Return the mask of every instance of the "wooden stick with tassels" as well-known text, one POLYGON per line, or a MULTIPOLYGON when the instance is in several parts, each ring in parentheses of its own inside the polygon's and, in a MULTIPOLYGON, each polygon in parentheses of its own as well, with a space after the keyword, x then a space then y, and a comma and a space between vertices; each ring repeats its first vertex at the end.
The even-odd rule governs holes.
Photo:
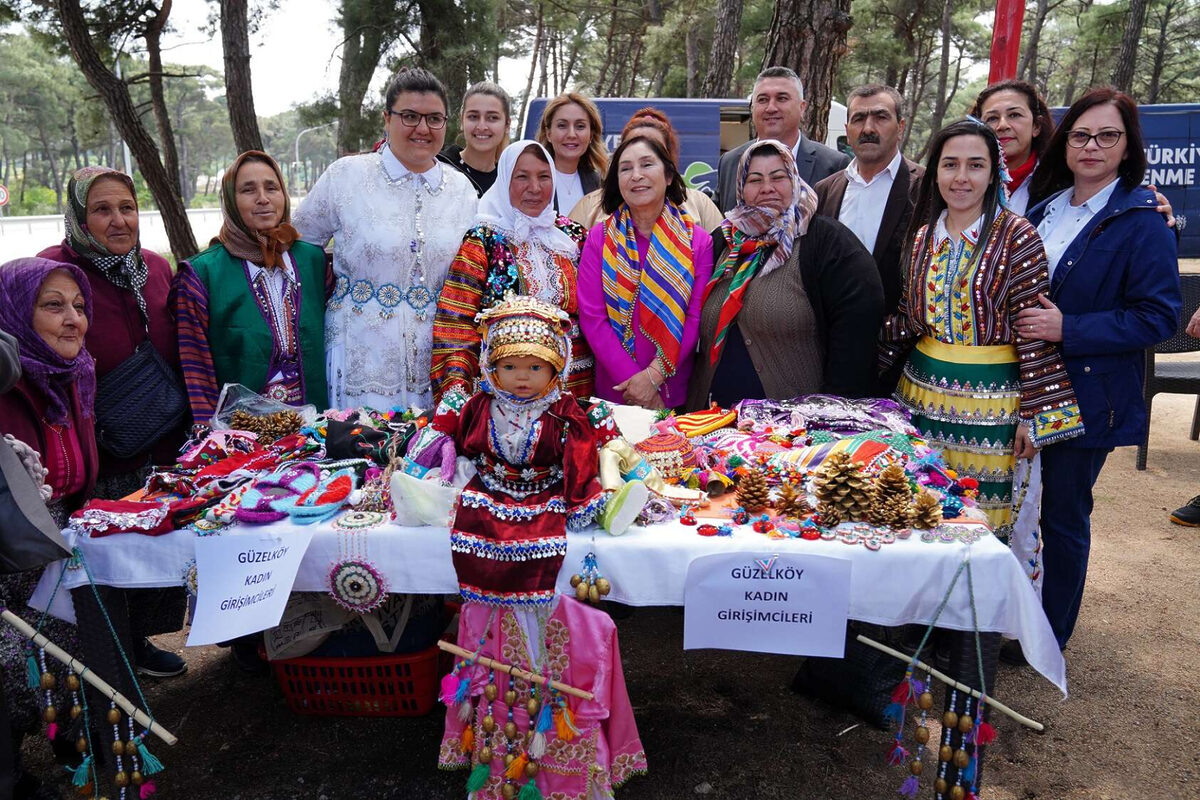
POLYGON ((465 659, 474 661, 482 665, 507 674, 511 676, 543 685, 549 684, 556 691, 579 698, 591 701, 595 699, 592 693, 537 675, 515 666, 481 655, 477 656, 472 652, 451 643, 439 640, 438 647, 444 651, 465 659))
POLYGON ((0 613, 0 619, 18 631, 26 638, 32 640, 33 644, 60 662, 68 666, 81 678, 107 697, 145 729, 152 733, 168 745, 174 746, 178 740, 175 736, 152 719, 123 695, 99 677, 84 664, 71 656, 37 631, 24 620, 8 609, 3 609, 0 613))

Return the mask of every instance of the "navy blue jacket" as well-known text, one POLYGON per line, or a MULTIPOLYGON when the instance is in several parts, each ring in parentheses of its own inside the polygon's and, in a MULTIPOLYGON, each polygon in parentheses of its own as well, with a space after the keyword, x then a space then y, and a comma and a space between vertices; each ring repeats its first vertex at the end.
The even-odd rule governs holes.
MULTIPOLYGON (((1063 356, 1083 417, 1086 435, 1065 441, 1059 446, 1105 448, 1139 444, 1143 440, 1148 420, 1143 397, 1144 351, 1175 334, 1182 303, 1178 269, 1176 238, 1156 208, 1154 196, 1141 186, 1129 191, 1119 183, 1104 209, 1090 221, 1065 251, 1052 277, 1050 298, 1063 313, 1063 356)), ((1035 206, 1026 216, 1035 226, 1041 223, 1052 197, 1035 206)))

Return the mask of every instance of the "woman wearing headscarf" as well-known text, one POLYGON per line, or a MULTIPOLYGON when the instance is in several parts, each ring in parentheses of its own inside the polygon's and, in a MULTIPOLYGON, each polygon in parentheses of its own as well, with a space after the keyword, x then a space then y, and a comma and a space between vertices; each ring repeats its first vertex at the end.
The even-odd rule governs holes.
MULTIPOLYGON (((92 420, 96 384, 94 360, 83 346, 93 311, 89 281, 78 267, 41 258, 26 258, 0 265, 0 328, 12 336, 17 347, 20 379, 6 392, 0 392, 0 430, 34 473, 46 469, 43 495, 54 521, 64 528, 69 514, 81 505, 97 479, 98 459, 92 420)), ((8 625, 0 625, 0 655, 10 748, 0 759, 10 771, 0 776, 0 790, 8 790, 4 797, 35 797, 39 781, 21 768, 20 750, 23 737, 36 732, 42 720, 40 691, 29 688, 26 679, 26 639, 8 625)), ((41 575, 40 568, 0 576, 0 602, 36 626, 39 615, 26 611, 26 605, 41 575)), ((63 648, 75 649, 74 627, 52 619, 41 625, 41 631, 63 648)), ((73 750, 73 739, 59 738, 73 750)))
MULTIPOLYGON (((100 165, 77 170, 67 185, 66 235, 62 244, 42 250, 40 257, 80 267, 91 286, 94 310, 86 340, 87 350, 95 360, 96 380, 103 386, 105 376, 127 361, 144 342, 149 342, 169 369, 178 373, 179 361, 175 325, 167 303, 173 269, 164 258, 140 246, 138 206, 133 181, 128 175, 100 165)), ((98 421, 96 435, 100 448, 100 471, 93 495, 103 499, 119 499, 143 487, 152 463, 172 463, 183 434, 183 424, 161 432, 160 437, 142 452, 121 457, 104 448, 111 433, 108 422, 98 421)), ((121 385, 101 389, 98 404, 112 399, 107 393, 123 391, 121 385)))
POLYGON ((281 171, 272 157, 260 151, 248 151, 240 155, 222 177, 221 198, 224 221, 219 234, 208 249, 180 265, 173 287, 173 300, 179 332, 180 357, 192 413, 197 421, 206 421, 213 415, 222 385, 240 383, 261 394, 291 405, 313 404, 323 410, 327 403, 324 351, 324 310, 332 279, 321 248, 300 240, 290 221, 290 205, 281 171))
POLYGON ((717 245, 713 277, 707 288, 700 323, 700 346, 688 393, 688 409, 707 408, 713 401, 726 408, 747 398, 785 399, 808 393, 825 392, 850 397, 870 396, 875 386, 874 361, 878 329, 883 315, 883 289, 873 258, 849 229, 832 218, 814 215, 817 194, 799 177, 790 148, 775 140, 766 140, 747 150, 739 164, 736 205, 721 226, 722 241, 717 245))
MULTIPOLYGON (((131 177, 106 167, 94 166, 77 171, 68 182, 65 241, 41 252, 38 256, 79 267, 90 286, 93 304, 84 345, 95 361, 96 405, 124 410, 103 420, 98 409, 95 416, 95 436, 99 451, 99 471, 91 495, 101 499, 119 499, 143 488, 154 463, 174 463, 188 417, 179 363, 176 327, 167 303, 173 271, 166 259, 140 246, 138 205, 131 177), (138 400, 124 393, 129 385, 125 380, 104 381, 106 376, 143 359, 148 354, 154 359, 178 404, 169 409, 180 423, 148 431, 144 421, 167 410, 159 395, 139 414, 138 400), (105 443, 149 437, 155 438, 139 453, 116 455, 105 443)), ((187 667, 180 657, 152 646, 146 636, 180 630, 187 599, 182 589, 111 590, 111 602, 121 601, 120 613, 129 612, 137 666, 142 672, 163 678, 183 673, 187 667)))
POLYGON ((651 408, 672 408, 683 404, 695 354, 701 297, 712 271, 712 238, 681 208, 686 196, 684 184, 667 149, 655 138, 634 136, 618 146, 604 181, 603 206, 608 218, 591 228, 580 264, 579 298, 581 325, 596 358, 596 394, 603 399, 651 408))
POLYGON ((470 396, 479 373, 480 336, 475 319, 480 312, 490 308, 509 294, 534 296, 565 311, 571 317, 571 361, 565 385, 576 397, 587 397, 592 393, 593 358, 578 326, 577 265, 585 232, 582 227, 555 212, 552 204, 555 182, 553 163, 545 147, 530 139, 509 144, 499 159, 497 180, 481 199, 474 227, 467 232, 440 294, 434 321, 431 379, 437 399, 455 387, 470 396))

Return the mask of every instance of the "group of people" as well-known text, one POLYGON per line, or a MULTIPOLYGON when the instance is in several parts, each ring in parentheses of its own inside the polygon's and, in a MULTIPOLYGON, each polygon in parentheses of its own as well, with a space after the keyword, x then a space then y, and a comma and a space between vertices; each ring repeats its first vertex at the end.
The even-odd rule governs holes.
MULTIPOLYGON (((548 102, 535 139, 509 143, 510 98, 494 83, 472 85, 458 110, 463 144, 444 148, 450 111, 442 82, 422 68, 397 73, 386 89, 382 141, 373 151, 341 158, 327 169, 293 215, 279 166, 263 152, 242 153, 221 182, 222 227, 211 246, 177 267, 139 246, 137 197, 130 177, 103 167, 84 168, 69 181, 66 239, 39 254, 0 266, 0 326, 18 341, 23 378, 0 399, 0 428, 39 453, 60 521, 87 496, 120 497, 142 486, 151 463, 171 460, 190 420, 209 422, 224 384, 237 383, 284 403, 334 408, 433 407, 440 399, 470 395, 481 377, 479 317, 511 295, 531 296, 563 312, 570 346, 559 383, 567 392, 655 409, 695 409, 818 392, 854 397, 895 394, 959 473, 978 478, 982 505, 999 534, 1007 535, 1024 487, 1013 487, 1016 459, 1041 459, 1044 608, 1063 648, 1076 623, 1086 572, 1093 484, 1113 447, 1138 443, 1147 423, 1142 397, 1143 351, 1175 332, 1181 302, 1170 206, 1142 185, 1146 165, 1136 103, 1124 93, 1101 87, 1079 97, 1056 127, 1034 87, 1009 80, 982 91, 969 117, 935 132, 923 168, 900 153, 907 122, 897 90, 874 83, 849 95, 847 133, 853 159, 803 136, 804 88, 793 71, 774 66, 759 74, 749 104, 757 138, 721 156, 715 198, 687 186, 679 170, 679 140, 666 114, 649 107, 632 115, 612 156, 604 148, 599 111, 587 97, 570 92, 548 102), (138 432, 139 409, 121 394, 130 370, 154 379, 164 428, 138 432)), ((128 593, 139 667, 158 675, 183 670, 176 656, 154 649, 145 636, 180 626, 179 593, 128 593)))

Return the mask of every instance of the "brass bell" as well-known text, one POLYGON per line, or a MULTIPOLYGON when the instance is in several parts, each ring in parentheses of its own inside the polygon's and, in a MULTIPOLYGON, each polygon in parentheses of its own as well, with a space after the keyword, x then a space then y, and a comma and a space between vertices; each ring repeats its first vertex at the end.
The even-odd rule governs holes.
POLYGON ((953 749, 948 745, 942 745, 939 751, 939 760, 943 762, 949 762, 953 756, 953 749))
POLYGON ((530 780, 535 779, 539 771, 539 766, 537 762, 531 760, 526 763, 525 768, 525 774, 530 780))
POLYGON ((918 759, 911 761, 909 766, 911 774, 915 776, 921 776, 923 769, 923 763, 918 759))
POLYGON ((920 709, 928 711, 934 706, 934 699, 933 694, 927 691, 921 693, 918 698, 918 705, 920 709))
POLYGON ((516 756, 513 752, 507 752, 504 757, 504 762, 506 767, 511 764, 513 760, 515 760, 516 756))
POLYGON ((950 791, 948 797, 952 800, 964 800, 965 795, 965 791, 963 787, 957 785, 950 788, 950 791))
POLYGON ((536 717, 540 709, 541 703, 534 697, 530 697, 526 704, 526 709, 531 719, 532 718, 536 717))
POLYGON ((136 786, 140 786, 143 782, 144 778, 141 772, 137 770, 135 770, 130 773, 130 780, 132 784, 136 786))
POLYGON ((77 705, 73 705, 70 710, 70 718, 73 720, 78 718, 82 714, 82 710, 81 706, 77 705))
POLYGON ((944 714, 942 719, 944 727, 952 729, 956 727, 958 723, 958 716, 956 712, 952 711, 946 711, 944 714))
POLYGON ((589 596, 589 585, 585 583, 581 583, 575 587, 576 598, 581 602, 587 601, 589 596))
POLYGON ((518 734, 518 729, 516 723, 510 720, 504 724, 504 734, 507 739, 515 739, 518 734))
POLYGON ((43 712, 43 719, 48 723, 54 723, 57 718, 57 712, 54 706, 47 706, 43 712))
POLYGON ((486 733, 491 733, 495 731, 496 727, 496 723, 494 718, 490 713, 483 718, 481 725, 483 729, 486 733))
POLYGON ((963 749, 958 749, 954 754, 954 764, 960 769, 966 768, 970 760, 970 755, 963 749))
POLYGON ((934 787, 936 793, 944 795, 946 792, 948 785, 944 778, 938 778, 935 782, 934 787))
POLYGON ((598 604, 601 599, 601 595, 596 584, 593 584, 588 587, 587 594, 587 600, 593 604, 598 604))
POLYGON ((515 784, 510 782, 505 782, 501 788, 501 794, 505 800, 514 800, 517 794, 517 788, 515 784))
POLYGON ((578 586, 583 580, 582 576, 578 574, 573 574, 570 579, 570 585, 574 588, 578 586))
POLYGON ((121 713, 119 709, 115 707, 111 707, 106 714, 106 719, 109 724, 116 725, 121 721, 121 713))
POLYGON ((69 673, 66 680, 67 689, 71 691, 77 691, 80 687, 80 682, 78 677, 73 673, 69 673))
POLYGON ((482 764, 486 764, 492 761, 494 754, 491 747, 484 745, 479 752, 479 762, 482 764))
POLYGON ((116 773, 114 777, 114 784, 119 788, 124 788, 128 786, 130 782, 129 776, 126 772, 122 771, 116 773))
POLYGON ((56 684, 55 676, 49 672, 43 672, 40 677, 40 687, 45 690, 51 690, 55 688, 56 684))
POLYGON ((914 736, 915 739, 918 743, 923 745, 927 743, 929 739, 929 729, 924 726, 918 726, 915 731, 914 736))
POLYGON ((973 726, 973 718, 969 715, 965 714, 959 718, 958 725, 958 729, 961 733, 966 734, 972 730, 973 726))
POLYGON ((611 590, 611 584, 607 579, 602 577, 596 580, 595 584, 601 596, 607 596, 611 590))
POLYGON ((504 702, 506 706, 514 706, 517 700, 517 692, 511 688, 505 691, 504 702))
POLYGON ((112 745, 112 753, 116 756, 123 756, 126 752, 126 748, 124 742, 119 739, 115 739, 112 745))
POLYGON ((82 753, 86 753, 88 744, 87 739, 82 736, 77 739, 76 744, 76 748, 77 752, 82 753))
POLYGON ((490 683, 485 686, 484 693, 485 698, 490 702, 494 701, 497 699, 499 691, 497 686, 493 683, 490 683))

